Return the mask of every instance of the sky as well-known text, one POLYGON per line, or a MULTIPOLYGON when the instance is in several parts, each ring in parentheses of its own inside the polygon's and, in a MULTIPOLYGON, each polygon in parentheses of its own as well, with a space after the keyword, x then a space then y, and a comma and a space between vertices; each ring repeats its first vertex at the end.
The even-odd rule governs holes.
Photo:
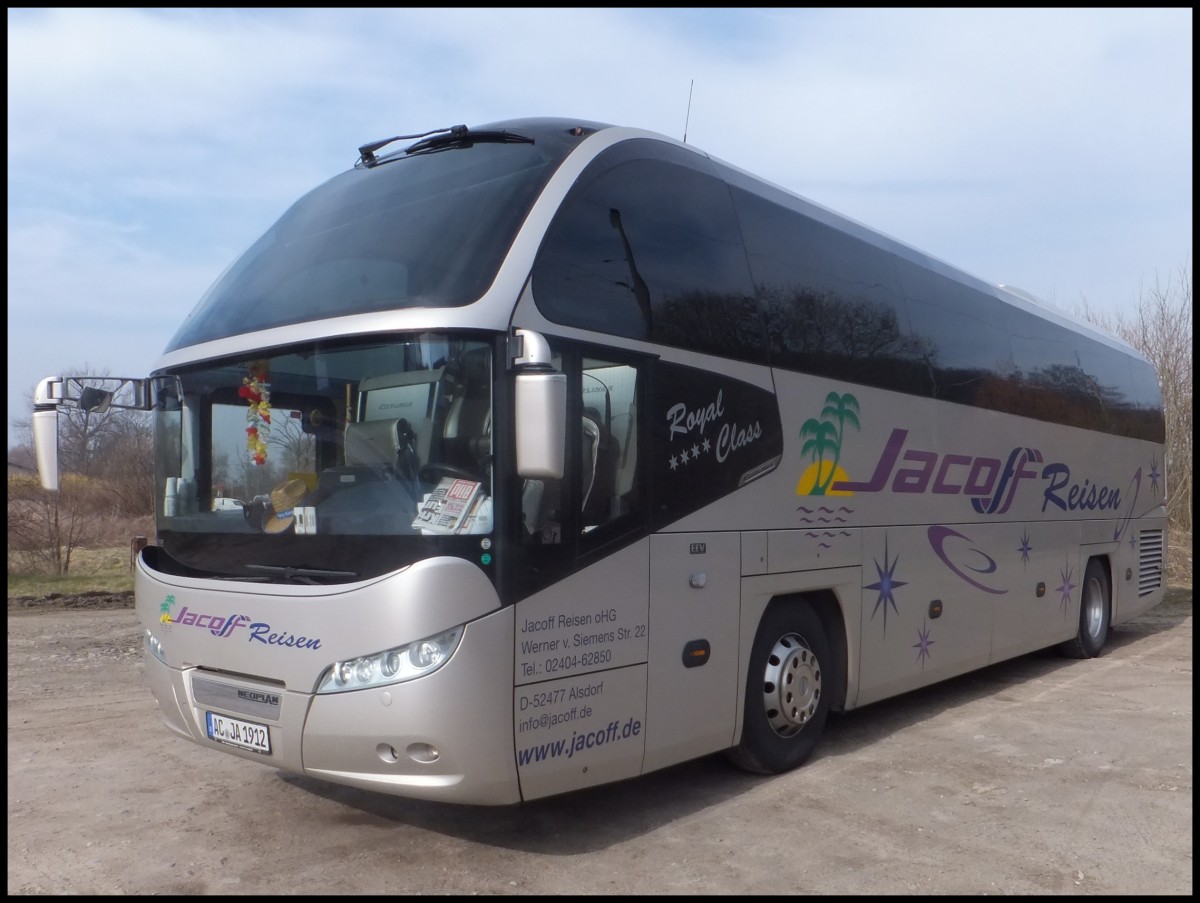
POLYGON ((529 116, 561 116, 643 128, 681 140, 993 283, 1015 285, 1064 310, 1132 315, 1143 293, 1191 267, 1192 241, 1192 9, 461 9, 8 9, 8 447, 25 438, 13 421, 28 420, 34 386, 44 376, 87 372, 147 376, 169 340, 211 283, 303 193, 354 165, 360 144, 387 136, 529 116))

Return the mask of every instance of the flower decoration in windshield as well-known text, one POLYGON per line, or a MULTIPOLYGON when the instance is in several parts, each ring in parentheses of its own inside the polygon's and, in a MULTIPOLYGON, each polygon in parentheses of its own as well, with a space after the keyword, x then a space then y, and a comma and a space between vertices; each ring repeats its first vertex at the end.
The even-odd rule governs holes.
POLYGON ((247 448, 251 460, 256 466, 265 464, 267 457, 267 442, 269 437, 271 419, 269 398, 268 365, 267 361, 255 361, 247 365, 248 376, 244 377, 238 391, 239 396, 247 400, 249 405, 247 416, 247 448))

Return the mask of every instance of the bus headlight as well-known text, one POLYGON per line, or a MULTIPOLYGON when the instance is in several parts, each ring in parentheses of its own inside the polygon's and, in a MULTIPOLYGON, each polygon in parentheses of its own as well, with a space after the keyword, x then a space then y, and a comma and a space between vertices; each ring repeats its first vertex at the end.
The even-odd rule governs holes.
POLYGON ((162 643, 151 631, 148 627, 144 635, 144 646, 152 655, 162 663, 166 664, 165 654, 162 643))
POLYGON ((458 627, 406 645, 349 660, 336 662, 324 672, 317 686, 317 694, 344 692, 402 682, 431 673, 448 661, 457 647, 463 634, 463 626, 458 627))

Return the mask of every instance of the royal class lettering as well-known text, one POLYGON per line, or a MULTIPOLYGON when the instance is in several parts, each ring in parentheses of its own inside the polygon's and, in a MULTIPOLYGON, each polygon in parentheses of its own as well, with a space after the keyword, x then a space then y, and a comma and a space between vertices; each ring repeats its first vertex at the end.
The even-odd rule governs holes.
POLYGON ((273 630, 270 624, 262 622, 251 622, 250 618, 241 614, 222 616, 193 612, 185 605, 177 616, 171 619, 171 623, 181 626, 193 626, 208 630, 214 637, 225 638, 232 637, 237 630, 244 627, 247 631, 247 641, 269 645, 317 650, 322 645, 319 639, 273 630))
POLYGON ((668 410, 666 416, 669 426, 669 437, 672 442, 676 434, 686 435, 694 430, 702 434, 707 426, 724 416, 723 400, 722 396, 723 390, 719 390, 715 401, 705 406, 689 410, 685 404, 681 402, 674 405, 668 410))
POLYGON ((748 445, 760 438, 762 433, 760 424, 756 421, 752 425, 740 427, 735 423, 722 425, 716 444, 715 455, 718 462, 724 462, 730 453, 748 445))
POLYGON ((1102 486, 1085 479, 1082 484, 1072 483, 1068 465, 1058 462, 1043 465, 1041 450, 1020 446, 1013 448, 1004 459, 953 453, 944 454, 905 446, 909 431, 897 428, 893 430, 869 479, 862 481, 839 480, 833 483, 832 490, 846 492, 880 492, 889 489, 895 493, 927 493, 971 496, 972 507, 979 514, 1003 514, 1009 511, 1021 483, 1040 479, 1044 482, 1042 511, 1051 503, 1062 510, 1117 510, 1120 504, 1120 491, 1113 487, 1102 486))

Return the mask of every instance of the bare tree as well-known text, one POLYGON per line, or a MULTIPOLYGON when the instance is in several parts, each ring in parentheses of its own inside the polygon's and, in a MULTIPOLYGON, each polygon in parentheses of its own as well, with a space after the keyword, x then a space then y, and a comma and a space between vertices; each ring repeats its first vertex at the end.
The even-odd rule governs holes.
POLYGON ((146 411, 114 411, 112 417, 105 421, 104 434, 95 437, 90 453, 91 471, 100 483, 103 494, 114 513, 135 516, 153 514, 155 501, 153 458, 153 428, 150 416, 146 411))
POLYGON ((36 475, 9 476, 7 516, 8 549, 32 569, 63 576, 69 572, 72 555, 76 549, 90 544, 99 538, 103 521, 104 501, 97 481, 84 475, 63 474, 58 492, 44 491, 36 475))
POLYGON ((272 432, 267 444, 277 447, 283 454, 282 464, 287 471, 315 471, 315 436, 310 433, 305 433, 298 418, 284 417, 272 432))
POLYGON ((1184 263, 1163 282, 1156 277, 1154 285, 1141 291, 1138 308, 1133 315, 1109 315, 1091 310, 1083 303, 1082 316, 1128 342, 1154 364, 1158 372, 1162 392, 1166 425, 1166 449, 1167 503, 1169 527, 1168 576, 1172 583, 1190 585, 1192 574, 1191 543, 1192 530, 1193 444, 1192 276, 1189 263, 1184 263))

